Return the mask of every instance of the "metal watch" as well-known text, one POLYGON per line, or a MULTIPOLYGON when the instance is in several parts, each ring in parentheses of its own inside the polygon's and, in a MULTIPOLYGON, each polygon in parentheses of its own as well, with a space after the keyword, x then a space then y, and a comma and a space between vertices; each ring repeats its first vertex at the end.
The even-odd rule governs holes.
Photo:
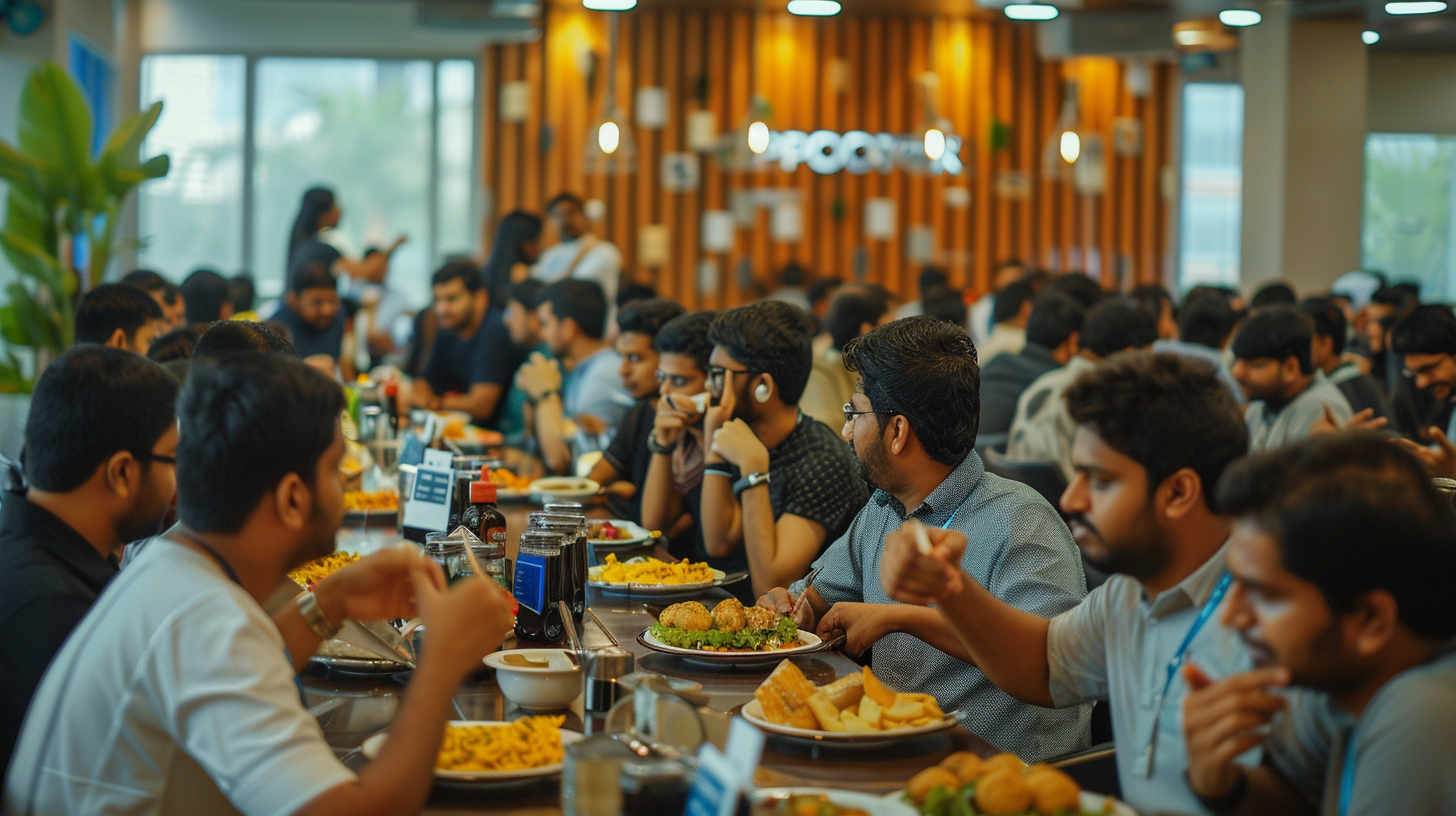
POLYGON ((300 614, 309 630, 322 640, 329 640, 337 634, 341 627, 332 625, 319 607, 313 592, 305 592, 298 596, 296 601, 300 614))

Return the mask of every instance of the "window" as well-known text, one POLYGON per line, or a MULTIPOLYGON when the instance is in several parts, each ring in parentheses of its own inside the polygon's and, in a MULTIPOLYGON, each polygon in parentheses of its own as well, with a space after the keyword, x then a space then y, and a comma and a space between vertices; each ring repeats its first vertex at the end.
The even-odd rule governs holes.
POLYGON ((1420 282, 1423 300, 1449 300, 1456 296, 1456 253, 1451 252, 1452 219, 1456 212, 1451 203, 1456 195, 1456 137, 1415 134, 1368 134, 1366 142, 1362 237, 1362 268, 1383 273, 1392 283, 1399 280, 1420 282))
POLYGON ((429 299, 429 274, 446 254, 472 251, 477 220, 474 214, 475 67, 469 60, 413 60, 154 55, 143 58, 143 102, 161 99, 168 103, 146 149, 172 153, 174 170, 167 179, 144 187, 139 226, 143 245, 138 262, 178 280, 199 266, 211 266, 227 274, 246 268, 254 275, 261 298, 282 292, 289 235, 304 191, 316 185, 334 190, 342 215, 339 225, 324 236, 351 257, 360 257, 368 247, 390 245, 398 234, 409 237, 391 262, 390 284, 417 305, 429 299))
POLYGON ((1235 83, 1185 83, 1182 100, 1182 185, 1179 214, 1181 287, 1185 290, 1200 284, 1238 286, 1241 214, 1241 167, 1243 88, 1235 83))

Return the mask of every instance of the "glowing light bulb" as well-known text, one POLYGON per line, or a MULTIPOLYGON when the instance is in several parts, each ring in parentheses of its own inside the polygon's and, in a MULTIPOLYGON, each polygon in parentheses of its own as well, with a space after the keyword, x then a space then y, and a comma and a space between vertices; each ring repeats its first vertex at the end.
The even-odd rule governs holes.
POLYGON ((1442 12, 1447 9, 1447 3, 1439 0, 1418 0, 1414 2, 1388 2, 1384 8, 1387 13, 1393 15, 1411 15, 1432 14, 1442 12))
POLYGON ((836 0, 790 0, 787 5, 787 11, 792 14, 800 16, 833 16, 839 14, 841 10, 841 3, 836 0))
POLYGON ((598 134, 598 144, 602 152, 609 155, 614 153, 620 145, 620 128, 615 122, 607 121, 601 124, 598 134))
POLYGON ((1044 21, 1056 18, 1059 14, 1059 10, 1056 6, 1043 3, 1013 3, 1004 7, 1004 13, 1006 17, 1013 20, 1028 21, 1044 21))
POLYGON ((765 152, 770 142, 770 132, 766 123, 758 120, 749 125, 747 135, 748 147, 753 154, 761 154, 765 152))
POLYGON ((938 161, 945 154, 946 142, 944 133, 936 128, 930 128, 925 131, 923 142, 925 155, 931 161, 938 161))
POLYGON ((583 0, 583 6, 588 9, 592 10, 607 11, 625 11, 634 8, 637 4, 637 0, 583 0))
POLYGON ((1068 163, 1075 163, 1080 155, 1080 137, 1075 131, 1069 130, 1061 134, 1059 149, 1061 157, 1068 163))
POLYGON ((1373 45, 1379 42, 1381 38, 1381 36, 1379 32, 1372 30, 1367 30, 1362 33, 1361 38, 1363 43, 1369 45, 1373 45))
POLYGON ((1248 9, 1227 9, 1220 12, 1218 16, 1221 23, 1230 27, 1246 27, 1259 24, 1262 19, 1260 12, 1248 9))

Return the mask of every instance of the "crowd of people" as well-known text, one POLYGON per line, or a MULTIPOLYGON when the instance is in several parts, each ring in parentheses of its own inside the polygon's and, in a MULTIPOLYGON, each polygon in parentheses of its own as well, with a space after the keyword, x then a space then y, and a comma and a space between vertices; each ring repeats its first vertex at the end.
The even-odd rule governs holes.
POLYGON ((290 569, 331 551, 342 519, 343 382, 388 362, 403 408, 462 410, 555 473, 585 473, 601 484, 615 514, 663 532, 671 554, 749 577, 729 587, 745 602, 775 609, 864 661, 892 688, 930 694, 990 744, 1034 763, 1088 748, 1097 706, 1108 712, 1121 796, 1138 810, 1202 814, 1443 812, 1456 808, 1456 649, 1456 515, 1444 478, 1456 478, 1456 314, 1402 285, 1341 288, 1302 300, 1278 282, 1245 299, 1232 289, 1199 286, 1178 299, 1158 285, 1108 293, 1089 276, 999 264, 986 297, 970 302, 936 269, 921 274, 919 300, 905 302, 876 285, 794 275, 766 298, 720 311, 692 311, 622 277, 620 251, 592 233, 580 198, 563 193, 547 209, 562 242, 542 250, 543 217, 520 211, 503 216, 485 264, 454 258, 432 274, 432 307, 411 316, 387 283, 390 248, 353 260, 319 237, 341 216, 331 193, 309 190, 292 237, 283 298, 256 312, 252 287, 203 269, 177 285, 144 270, 87 292, 76 307, 76 346, 48 366, 35 385, 19 480, 0 502, 0 751, 6 811, 19 814, 140 812, 403 813, 422 805, 454 688, 511 631, 507 598, 475 581, 446 587, 441 570, 412 547, 391 548, 338 572, 268 615, 262 607, 290 569), (344 622, 421 616, 431 633, 381 756, 358 774, 338 762, 299 697, 295 672, 344 622), (1005 463, 1042 462, 1061 482, 1054 494, 1002 475, 1005 463))

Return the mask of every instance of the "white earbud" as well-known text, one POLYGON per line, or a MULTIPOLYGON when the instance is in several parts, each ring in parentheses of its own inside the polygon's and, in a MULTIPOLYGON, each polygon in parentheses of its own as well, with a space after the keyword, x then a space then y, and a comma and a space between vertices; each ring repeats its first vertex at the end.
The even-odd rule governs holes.
POLYGON ((758 403, 766 403, 769 399, 771 395, 771 391, 767 383, 761 383, 755 388, 754 395, 758 403))

